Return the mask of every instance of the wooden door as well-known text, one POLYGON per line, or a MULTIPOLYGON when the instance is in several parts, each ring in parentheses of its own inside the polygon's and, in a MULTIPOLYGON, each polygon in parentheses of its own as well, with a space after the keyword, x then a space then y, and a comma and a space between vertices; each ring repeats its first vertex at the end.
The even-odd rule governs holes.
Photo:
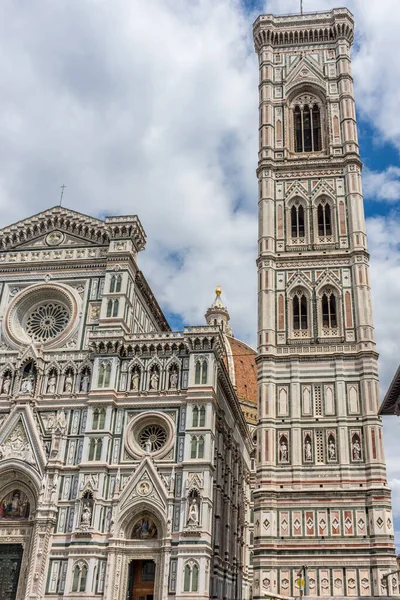
POLYGON ((135 560, 132 564, 132 593, 131 600, 154 600, 155 563, 151 560, 135 560))
POLYGON ((17 591, 18 583, 23 551, 22 545, 17 544, 0 544, 0 600, 15 600, 17 591))

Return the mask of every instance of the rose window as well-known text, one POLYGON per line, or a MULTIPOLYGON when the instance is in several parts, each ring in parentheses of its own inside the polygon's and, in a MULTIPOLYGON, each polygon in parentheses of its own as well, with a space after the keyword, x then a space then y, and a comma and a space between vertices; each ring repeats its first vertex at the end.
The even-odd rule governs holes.
POLYGON ((159 450, 166 444, 167 440, 167 433, 165 428, 158 424, 153 425, 148 425, 143 428, 140 432, 138 438, 139 443, 142 448, 146 449, 147 445, 151 443, 151 452, 155 452, 159 450))
POLYGON ((17 294, 10 304, 7 311, 4 324, 7 341, 18 347, 33 343, 40 346, 54 347, 64 345, 76 334, 79 323, 81 300, 76 290, 62 283, 43 283, 29 286, 17 294))
POLYGON ((68 309, 62 304, 54 302, 48 302, 35 307, 27 317, 25 326, 26 331, 30 338, 36 341, 44 342, 59 335, 67 326, 70 319, 70 315, 68 309))

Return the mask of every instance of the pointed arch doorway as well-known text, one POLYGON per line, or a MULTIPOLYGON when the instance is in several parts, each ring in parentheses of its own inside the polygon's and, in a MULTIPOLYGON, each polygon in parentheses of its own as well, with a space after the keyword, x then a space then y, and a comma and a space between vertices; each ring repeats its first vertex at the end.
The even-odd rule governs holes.
POLYGON ((167 576, 171 546, 171 539, 166 527, 166 521, 159 509, 146 503, 142 503, 131 507, 121 515, 121 520, 116 525, 115 537, 110 540, 106 583, 104 596, 106 600, 163 600, 167 595, 167 576))

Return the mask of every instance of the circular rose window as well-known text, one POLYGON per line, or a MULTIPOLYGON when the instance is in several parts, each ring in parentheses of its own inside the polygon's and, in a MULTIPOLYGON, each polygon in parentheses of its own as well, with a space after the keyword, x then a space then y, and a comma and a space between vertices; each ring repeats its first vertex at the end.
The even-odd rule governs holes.
POLYGON ((40 345, 54 345, 67 340, 75 330, 75 326, 77 322, 78 306, 78 300, 72 289, 60 284, 44 284, 31 286, 16 296, 8 309, 5 321, 5 332, 11 340, 18 345, 33 343, 40 345))
POLYGON ((62 304, 54 302, 46 302, 33 308, 28 316, 26 320, 26 331, 30 338, 36 341, 43 342, 55 337, 64 331, 68 324, 70 319, 70 314, 68 309, 62 304))
POLYGON ((160 425, 156 424, 154 425, 148 425, 143 428, 140 432, 138 437, 139 441, 141 447, 146 450, 149 445, 151 453, 152 452, 159 450, 164 446, 167 440, 167 433, 164 427, 160 425))
POLYGON ((136 458, 140 458, 149 452, 155 457, 160 458, 167 455, 174 446, 175 432, 175 425, 171 417, 165 413, 153 411, 155 412, 143 412, 133 417, 129 423, 126 433, 126 445, 129 452, 136 458))

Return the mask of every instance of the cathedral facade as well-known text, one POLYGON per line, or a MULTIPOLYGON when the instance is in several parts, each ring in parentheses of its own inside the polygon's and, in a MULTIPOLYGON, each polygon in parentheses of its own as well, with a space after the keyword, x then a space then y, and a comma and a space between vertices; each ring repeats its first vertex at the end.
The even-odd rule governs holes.
POLYGON ((350 55, 354 26, 352 14, 344 8, 327 12, 279 17, 262 14, 254 24, 254 42, 259 61, 259 144, 258 179, 259 183, 258 300, 258 377, 257 486, 254 492, 255 510, 254 599, 277 593, 287 596, 365 597, 398 595, 397 575, 384 577, 396 568, 392 512, 383 451, 381 421, 377 414, 379 397, 376 349, 374 339, 359 152, 350 55))
MULTIPOLYGON (((137 217, 109 217, 102 221, 57 206, 0 231, 0 312, 1 318, 0 421, 0 600, 79 598, 123 600, 159 600, 169 598, 249 598, 251 585, 250 551, 251 531, 250 501, 252 438, 234 385, 236 349, 228 347, 230 337, 222 330, 222 322, 228 324, 229 316, 220 299, 220 289, 207 314, 207 325, 172 332, 136 261, 137 253, 145 247, 145 234, 137 217)), ((252 418, 254 422, 255 398, 242 393, 244 401, 253 402, 252 418)), ((255 352, 247 348, 254 370, 255 385, 255 352)))

